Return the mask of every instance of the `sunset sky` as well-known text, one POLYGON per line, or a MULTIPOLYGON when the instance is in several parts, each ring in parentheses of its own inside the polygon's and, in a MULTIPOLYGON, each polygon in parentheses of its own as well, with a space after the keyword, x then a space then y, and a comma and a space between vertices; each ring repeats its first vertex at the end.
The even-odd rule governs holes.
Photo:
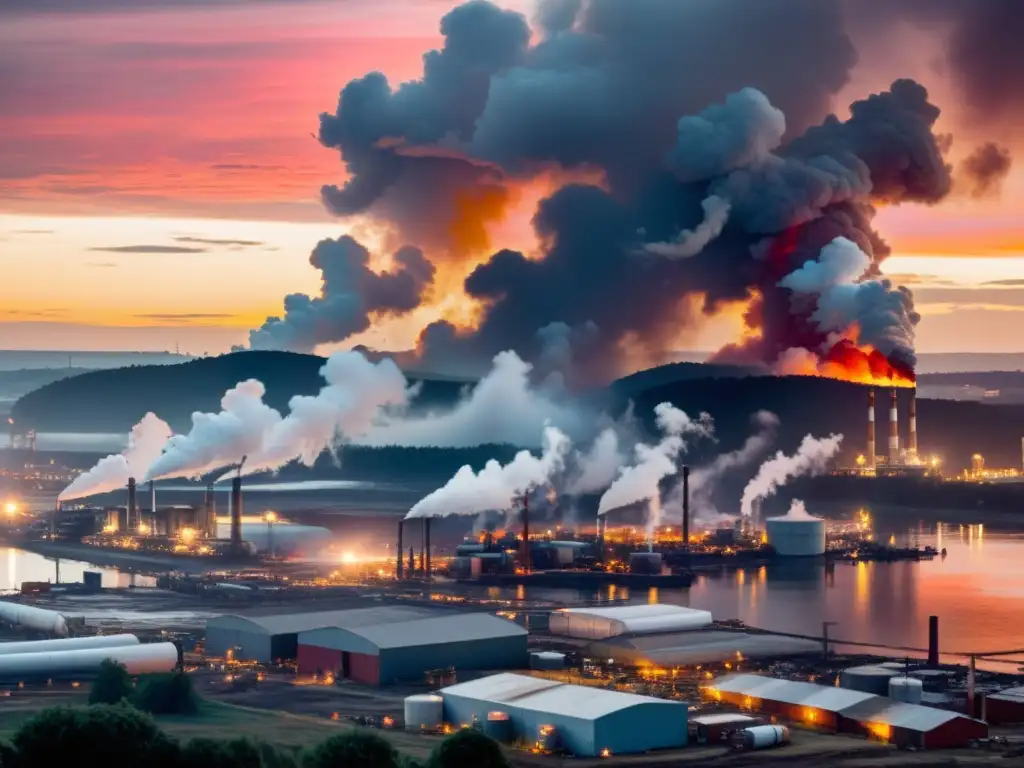
MULTIPOLYGON (((320 186, 345 181, 338 155, 315 141, 319 112, 334 110, 341 86, 368 72, 381 69, 393 82, 420 76, 422 53, 439 44, 438 19, 456 3, 445 0, 355 0, 267 2, 164 2, 16 0, 27 12, 0 10, 0 343, 2 349, 174 349, 195 353, 226 351, 268 316, 279 312, 286 292, 317 293, 320 276, 307 261, 318 240, 341 235, 357 225, 332 218, 319 201, 320 186), (74 6, 93 8, 87 13, 62 10, 74 6)), ((886 208, 876 222, 895 252, 885 265, 886 274, 914 290, 922 320, 918 328, 918 351, 1024 351, 1024 164, 1016 162, 1000 194, 980 200, 955 194, 936 207, 886 208)), ((904 76, 920 79, 943 109, 940 129, 954 135, 953 163, 982 140, 996 139, 1017 153, 1024 150, 1024 135, 991 135, 984 121, 958 111, 955 92, 935 64, 936 42, 922 33, 898 46, 884 39, 859 42, 860 62, 833 107, 842 118, 847 104, 904 76)), ((434 317, 428 309, 372 331, 357 340, 401 350, 413 344, 417 330, 434 317)), ((684 341, 689 348, 715 349, 739 333, 739 316, 720 316, 684 341)), ((526 193, 495 247, 523 247, 533 202, 526 193)), ((530 13, 531 0, 505 0, 500 4, 530 13)))

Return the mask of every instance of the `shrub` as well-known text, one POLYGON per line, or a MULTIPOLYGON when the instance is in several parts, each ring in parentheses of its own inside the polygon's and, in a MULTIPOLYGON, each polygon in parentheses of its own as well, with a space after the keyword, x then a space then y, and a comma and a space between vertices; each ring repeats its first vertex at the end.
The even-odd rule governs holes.
POLYGON ((445 738, 434 750, 428 762, 428 768, 488 768, 509 768, 509 763, 499 744, 484 734, 474 729, 463 729, 445 738))
POLYGON ((330 737, 305 754, 302 764, 304 768, 401 768, 400 757, 390 742, 378 735, 367 731, 355 731, 330 737))
POLYGON ((136 707, 146 712, 156 715, 178 714, 191 715, 198 711, 198 700, 193 688, 192 681, 183 671, 142 676, 132 699, 136 707))
POLYGON ((202 738, 196 738, 182 747, 179 768, 295 768, 295 761, 292 756, 270 745, 241 738, 225 741, 202 738))
POLYGON ((108 659, 102 662, 99 670, 90 688, 89 697, 89 704, 116 704, 125 699, 129 699, 133 692, 133 682, 131 677, 124 666, 112 660, 108 659))

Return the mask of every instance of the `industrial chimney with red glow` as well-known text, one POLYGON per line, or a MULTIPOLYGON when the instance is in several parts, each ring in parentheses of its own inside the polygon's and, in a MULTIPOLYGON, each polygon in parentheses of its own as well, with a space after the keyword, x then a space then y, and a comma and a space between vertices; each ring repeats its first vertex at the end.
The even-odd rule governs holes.
POLYGON ((897 398, 897 393, 894 388, 891 393, 891 401, 889 415, 889 420, 888 465, 896 465, 899 455, 898 417, 897 398))
POLYGON ((875 470, 877 454, 875 424, 875 390, 869 390, 868 403, 868 425, 867 442, 866 467, 870 470, 875 470))

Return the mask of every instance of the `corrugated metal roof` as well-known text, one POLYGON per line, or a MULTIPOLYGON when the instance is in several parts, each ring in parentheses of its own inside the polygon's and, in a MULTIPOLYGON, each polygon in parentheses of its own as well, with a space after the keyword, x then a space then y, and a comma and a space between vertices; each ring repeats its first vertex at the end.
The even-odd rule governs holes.
POLYGON ((540 713, 585 720, 595 720, 606 715, 635 706, 651 704, 680 707, 682 715, 686 711, 683 703, 596 688, 575 685, 510 673, 504 673, 449 687, 440 691, 442 696, 453 695, 489 702, 499 710, 503 704, 540 713))
POLYGON ((752 723, 757 721, 757 718, 751 716, 738 713, 718 713, 720 714, 700 715, 690 718, 689 722, 700 725, 716 725, 732 723, 752 723))
POLYGON ((601 617, 621 620, 682 615, 703 615, 707 612, 680 606, 664 604, 638 604, 603 608, 570 608, 558 609, 558 613, 576 614, 601 617))
POLYGON ((270 635, 290 634, 327 627, 353 628, 369 624, 383 624, 407 621, 428 616, 433 616, 437 613, 429 609, 409 606, 380 606, 315 612, 291 613, 283 611, 276 614, 244 615, 229 615, 212 619, 207 622, 207 627, 216 626, 219 619, 230 619, 233 623, 240 621, 250 624, 254 630, 270 635))
POLYGON ((985 699, 994 699, 1015 702, 1024 704, 1024 686, 1001 690, 996 693, 986 695, 985 699))
POLYGON ((671 666, 708 663, 735 659, 737 653, 747 658, 773 657, 802 654, 820 650, 820 642, 772 635, 753 634, 715 630, 693 630, 673 633, 619 637, 599 642, 594 648, 595 652, 615 656, 618 648, 623 649, 622 657, 636 661, 644 660, 659 666, 671 666))
POLYGON ((359 626, 349 625, 341 628, 366 640, 380 649, 419 646, 502 637, 527 636, 527 632, 524 628, 508 620, 492 614, 476 613, 438 616, 386 623, 374 623, 366 622, 359 626))
POLYGON ((851 706, 877 697, 872 694, 803 682, 782 680, 756 675, 729 675, 712 682, 711 689, 748 696, 758 699, 767 699, 797 706, 802 706, 837 713, 851 706))
POLYGON ((926 706, 897 702, 886 697, 874 697, 874 699, 849 707, 842 712, 843 716, 863 723, 888 725, 892 727, 924 733, 931 731, 951 721, 965 717, 958 713, 926 706))

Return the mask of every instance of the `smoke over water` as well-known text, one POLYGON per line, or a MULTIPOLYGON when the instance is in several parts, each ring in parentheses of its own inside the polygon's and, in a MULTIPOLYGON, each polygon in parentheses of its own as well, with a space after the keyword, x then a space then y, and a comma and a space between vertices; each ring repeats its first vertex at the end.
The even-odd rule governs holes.
POLYGON ((776 456, 762 464, 757 474, 745 487, 741 502, 741 513, 744 518, 752 515, 755 502, 773 495, 778 488, 792 479, 805 475, 820 474, 826 470, 829 462, 838 451, 844 435, 834 434, 826 438, 816 438, 810 435, 804 437, 795 454, 788 456, 779 451, 776 456))
MULTIPOLYGON (((392 271, 370 272, 362 256, 344 262, 351 284, 326 278, 322 297, 291 297, 284 317, 253 333, 253 342, 300 350, 345 339, 377 318, 428 306, 439 320, 421 329, 415 351, 420 369, 467 370, 508 349, 537 366, 549 364, 553 329, 558 329, 557 357, 567 383, 584 385, 664 362, 683 336, 717 314, 741 310, 748 327, 741 340, 718 351, 717 361, 755 364, 773 370, 906 385, 913 381, 915 312, 911 293, 882 279, 882 266, 891 251, 872 223, 878 206, 939 203, 952 190, 948 143, 934 132, 940 113, 923 85, 905 78, 852 102, 845 120, 829 113, 858 60, 853 31, 873 40, 897 18, 914 24, 938 22, 948 44, 948 77, 968 103, 999 103, 1001 115, 1016 113, 982 72, 1011 71, 1019 46, 1011 44, 1009 2, 925 3, 895 0, 882 12, 839 0, 788 3, 541 0, 534 21, 481 0, 469 0, 440 18, 441 47, 425 54, 422 78, 394 86, 377 71, 343 85, 336 108, 320 116, 319 141, 341 157, 346 180, 321 190, 325 207, 343 219, 378 227, 396 242, 421 248, 425 261, 392 259, 392 271), (787 279, 839 242, 854 244, 868 264, 862 274, 828 290, 797 291, 787 279), (548 191, 532 213, 533 245, 489 241, 523 191, 540 186, 548 191), (836 314, 830 300, 858 294, 836 314), (459 278, 439 288, 440 270, 459 278), (454 321, 440 309, 465 308, 454 321)), ((1008 160, 991 151, 972 167, 978 189, 993 188, 1008 160)))
POLYGON ((78 476, 58 497, 58 501, 69 501, 126 487, 130 477, 143 478, 173 435, 171 427, 152 413, 148 413, 131 430, 127 447, 123 453, 108 456, 102 459, 91 469, 78 476))

